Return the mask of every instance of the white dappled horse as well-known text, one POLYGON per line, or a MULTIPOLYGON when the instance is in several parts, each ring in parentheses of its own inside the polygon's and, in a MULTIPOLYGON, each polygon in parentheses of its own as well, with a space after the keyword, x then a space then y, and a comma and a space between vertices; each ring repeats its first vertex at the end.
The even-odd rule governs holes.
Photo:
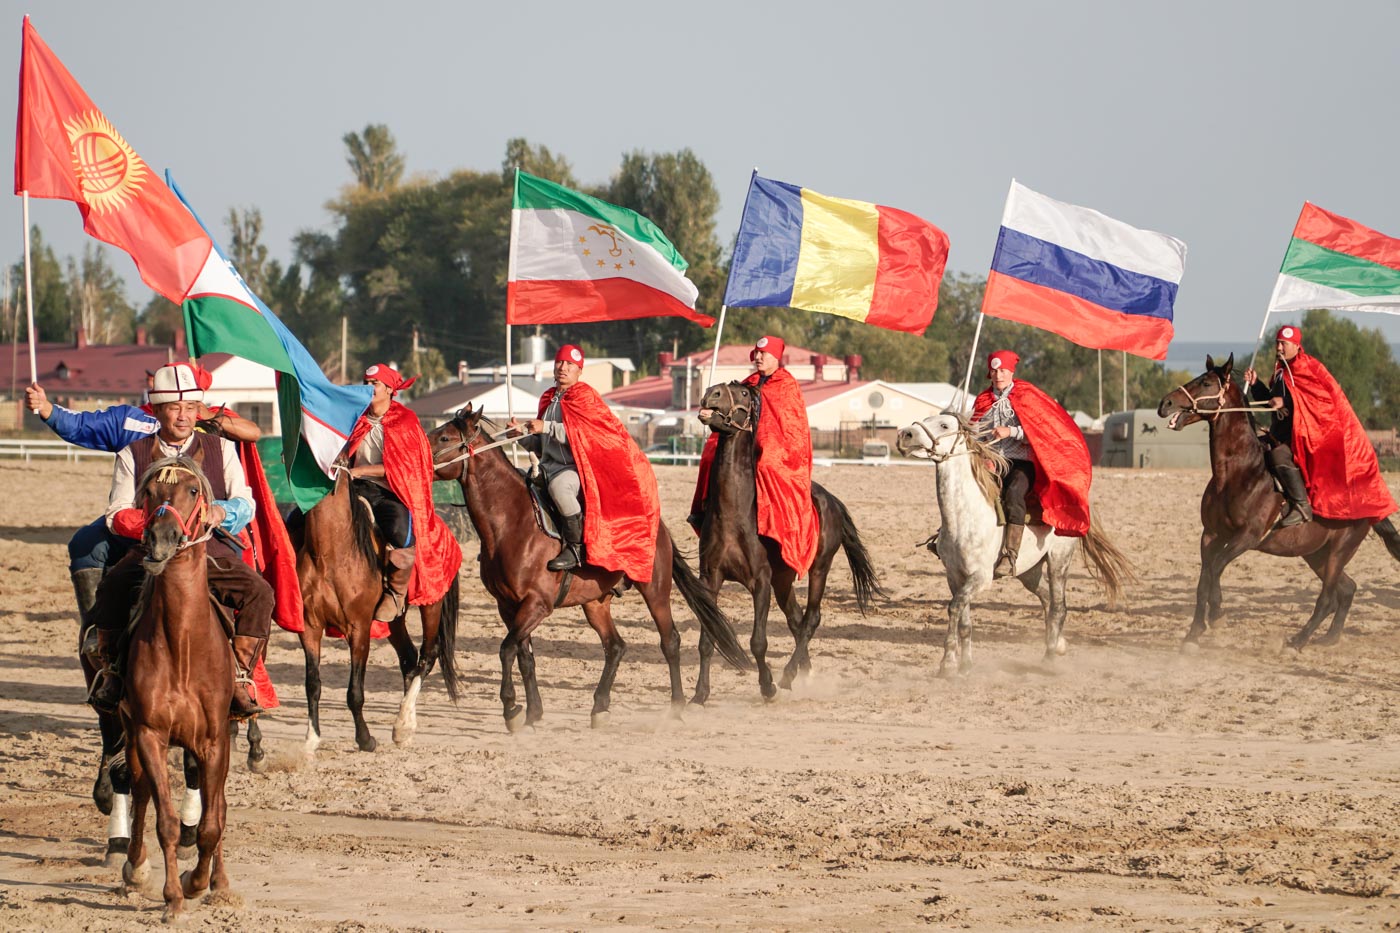
MULTIPOLYGON (((1006 459, 982 442, 962 417, 947 411, 900 429, 896 445, 902 455, 934 461, 936 468, 936 492, 942 523, 936 551, 944 564, 951 595, 947 611, 949 621, 938 675, 946 676, 955 657, 960 674, 971 669, 972 624, 970 610, 973 597, 991 582, 1004 537, 995 505, 1000 490, 992 466, 1004 467, 1006 459)), ((1068 649, 1062 633, 1067 612, 1066 591, 1072 557, 1081 546, 1090 574, 1103 585, 1111 604, 1117 604, 1123 582, 1133 576, 1126 558, 1105 536, 1094 520, 1083 538, 1062 536, 1045 524, 1027 524, 1015 569, 1018 580, 1040 600, 1045 616, 1045 663, 1050 663, 1068 649)))

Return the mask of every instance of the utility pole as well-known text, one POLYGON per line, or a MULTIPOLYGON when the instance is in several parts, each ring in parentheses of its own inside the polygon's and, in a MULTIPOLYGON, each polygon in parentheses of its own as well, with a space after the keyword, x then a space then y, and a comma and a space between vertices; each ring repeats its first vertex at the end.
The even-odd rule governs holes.
POLYGON ((348 329, 348 316, 342 315, 340 362, 340 381, 343 383, 349 383, 347 357, 348 329))

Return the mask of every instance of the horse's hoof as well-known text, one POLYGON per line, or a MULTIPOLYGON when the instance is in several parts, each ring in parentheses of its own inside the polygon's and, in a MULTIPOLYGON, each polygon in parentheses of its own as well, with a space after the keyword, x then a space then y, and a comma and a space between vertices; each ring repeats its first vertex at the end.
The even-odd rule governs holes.
POLYGON ((163 922, 169 925, 182 924, 186 918, 183 908, 183 901, 168 903, 163 914, 163 922))
POLYGON ((1313 645, 1326 647, 1335 645, 1339 643, 1341 638, 1340 634, 1333 635, 1331 634, 1325 634, 1312 640, 1313 645))
POLYGON ((1180 652, 1183 654, 1197 654, 1201 649, 1197 641, 1188 638, 1180 645, 1180 652))
POLYGON ((526 713, 522 707, 517 706, 509 712, 505 714, 505 722, 508 732, 512 734, 519 733, 526 725, 526 713))
POLYGON ((1055 646, 1054 653, 1059 656, 1064 656, 1068 650, 1068 642, 1062 635, 1057 641, 1055 646))
POLYGON ((368 735, 362 740, 357 739, 357 744, 360 751, 367 752, 374 752, 377 748, 377 741, 372 735, 368 735))
POLYGON ((396 746, 403 747, 411 744, 413 740, 416 731, 413 727, 396 725, 393 730, 392 739, 396 746))
POLYGON ((761 687, 761 693, 764 700, 769 703, 773 702, 777 699, 778 689, 774 684, 769 684, 761 687))
POLYGON ((180 873, 180 882, 183 894, 186 899, 200 899, 208 893, 208 887, 195 889, 192 885, 193 868, 180 873))
POLYGON ((128 886, 142 886, 150 876, 150 861, 145 861, 139 866, 134 866, 128 859, 122 866, 122 879, 128 886))
POLYGON ((264 774, 268 772, 269 766, 266 753, 255 755, 250 754, 247 760, 247 764, 250 771, 257 774, 264 774))
POLYGON ((593 712, 590 717, 590 727, 593 729, 600 729, 605 728, 609 725, 610 715, 608 710, 593 712))

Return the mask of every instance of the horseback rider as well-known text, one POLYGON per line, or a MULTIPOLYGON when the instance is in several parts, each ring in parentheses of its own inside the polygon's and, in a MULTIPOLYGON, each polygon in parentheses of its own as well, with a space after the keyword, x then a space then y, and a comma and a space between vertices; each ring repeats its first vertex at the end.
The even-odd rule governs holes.
POLYGON ((1014 576, 1027 517, 1026 494, 1033 489, 1042 507, 1045 522, 1062 535, 1083 536, 1089 528, 1088 490, 1091 478, 1090 454, 1082 433, 1059 403, 1031 383, 1014 378, 1020 356, 1006 349, 989 354, 987 374, 991 385, 974 399, 972 422, 991 436, 990 446, 1007 458, 1008 468, 1002 479, 1002 502, 1005 519, 1004 543, 994 570, 994 577, 1014 576))
MULTIPOLYGON (((252 520, 255 510, 253 497, 233 443, 213 434, 195 432, 204 394, 194 367, 187 363, 171 363, 156 369, 149 399, 158 430, 123 447, 116 456, 106 516, 107 527, 117 535, 139 540, 144 530, 145 513, 136 503, 136 482, 154 461, 179 455, 198 462, 213 492, 208 518, 218 529, 207 545, 209 588, 218 602, 238 612, 232 644, 235 661, 235 678, 230 717, 241 720, 264 711, 249 693, 253 669, 268 639, 274 602, 273 588, 242 560, 223 535, 234 537, 252 520)), ((121 700, 122 685, 118 662, 118 643, 128 627, 134 597, 144 578, 145 548, 137 542, 106 574, 97 589, 93 618, 98 635, 97 652, 105 666, 90 700, 96 708, 111 712, 121 700)))
MULTIPOLYGON (((58 437, 76 446, 113 453, 158 431, 159 424, 147 399, 141 406, 117 405, 93 411, 73 411, 51 402, 41 384, 34 383, 26 388, 26 404, 58 437)), ((121 559, 134 542, 110 531, 104 514, 78 530, 69 541, 70 574, 77 599, 82 630, 88 632, 98 585, 104 573, 121 559)), ((213 411, 201 400, 198 416, 198 430, 218 433, 236 442, 256 442, 262 435, 256 424, 223 407, 213 411)), ((208 391, 212 378, 206 368, 195 366, 196 378, 202 390, 208 391)), ((148 392, 155 373, 147 370, 147 387, 148 392)))
MULTIPOLYGON (((819 521, 812 502, 812 446, 805 400, 795 377, 783 365, 785 343, 779 336, 760 336, 750 354, 756 370, 743 381, 745 385, 758 388, 753 418, 757 458, 755 477, 758 499, 757 532, 778 542, 783 561, 801 576, 807 572, 817 552, 820 534, 819 521)), ((689 522, 699 532, 702 524, 710 470, 718 444, 718 435, 712 433, 704 447, 689 522)), ((710 408, 698 411, 699 420, 706 422, 715 413, 710 408)))
POLYGON ((1370 518, 1377 522, 1396 510, 1396 503, 1380 474, 1377 456, 1341 387, 1320 361, 1303 351, 1301 327, 1286 323, 1277 330, 1275 368, 1270 385, 1265 387, 1252 367, 1245 369, 1245 387, 1253 401, 1266 402, 1272 411, 1272 425, 1260 436, 1267 449, 1265 463, 1282 488, 1288 507, 1275 527, 1288 527, 1311 521, 1315 512, 1328 519, 1370 518))
POLYGON ((428 440, 416 416, 394 397, 414 383, 417 377, 407 379, 386 363, 371 365, 364 373, 364 383, 374 388, 372 400, 355 425, 338 462, 349 464, 352 491, 367 501, 388 547, 384 592, 374 612, 374 620, 389 622, 401 616, 409 605, 425 605, 439 600, 450 586, 461 563, 460 548, 433 506, 431 491, 434 469, 428 440))
POLYGON ((581 349, 573 344, 560 347, 553 368, 555 385, 541 396, 536 419, 510 424, 528 433, 520 445, 537 454, 550 496, 560 514, 561 552, 546 564, 549 571, 569 571, 586 564, 624 573, 632 581, 642 583, 650 581, 660 509, 657 485, 651 466, 615 414, 591 386, 580 381, 585 358, 581 349), (580 494, 588 508, 581 506, 580 494))

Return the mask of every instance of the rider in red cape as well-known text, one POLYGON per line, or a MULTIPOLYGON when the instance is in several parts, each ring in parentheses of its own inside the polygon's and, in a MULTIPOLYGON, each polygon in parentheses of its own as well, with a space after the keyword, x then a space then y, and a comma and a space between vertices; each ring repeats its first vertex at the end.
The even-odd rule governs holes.
MULTIPOLYGON (((1034 469, 1032 487, 1042 507, 1044 521, 1060 535, 1077 537, 1087 534, 1090 524, 1089 491, 1092 476, 1090 455, 1083 434, 1062 406, 1040 389, 1028 382, 1012 378, 1020 357, 1011 351, 997 351, 989 356, 988 373, 994 384, 975 398, 972 419, 974 423, 983 421, 1003 393, 1008 397, 1014 418, 1018 421, 1028 448, 1028 458, 1034 469), (997 381, 1005 382, 1007 387, 997 387, 997 381)), ((1013 532, 1019 536, 1021 527, 1007 518, 1008 548, 1013 532)), ((997 435, 1015 440, 1014 427, 1009 435, 997 435)))
POLYGON ((375 517, 392 548, 389 554, 391 568, 385 599, 375 614, 380 621, 386 612, 399 613, 403 607, 396 602, 406 594, 409 605, 428 605, 441 599, 450 587, 460 568, 461 550, 455 538, 434 509, 431 491, 434 471, 430 446, 416 416, 392 397, 415 380, 405 379, 388 364, 377 364, 365 371, 365 382, 376 387, 375 397, 352 431, 343 456, 352 459, 351 477, 365 486, 379 488, 379 501, 386 509, 375 508, 375 517), (401 508, 408 512, 407 528, 400 530, 400 522, 381 519, 381 512, 397 512, 401 508))
MULTIPOLYGON (((1281 431, 1290 436, 1275 437, 1284 451, 1291 447, 1293 461, 1301 472, 1312 513, 1325 518, 1341 520, 1369 518, 1374 524, 1397 510, 1397 504, 1381 476, 1375 452, 1342 389, 1322 363, 1301 349, 1302 329, 1295 325, 1282 325, 1276 334, 1276 361, 1272 392, 1257 382, 1253 369, 1246 370, 1245 381, 1254 399, 1278 398, 1275 410, 1284 413, 1275 417, 1275 435, 1281 431), (1290 396, 1292 417, 1287 416, 1290 396)), ((1294 509, 1306 512, 1307 500, 1294 509)))
MULTIPOLYGON (((564 345, 555 357, 555 384, 540 399, 536 419, 526 424, 541 454, 560 460, 552 469, 542 460, 553 496, 558 480, 561 495, 576 502, 580 487, 583 498, 581 555, 560 554, 566 564, 572 555, 588 564, 623 573, 637 584, 651 581, 660 515, 659 495, 652 467, 614 413, 591 386, 578 380, 585 357, 578 346, 564 345), (572 457, 571 465, 558 457, 565 454, 572 457), (549 411, 557 397, 556 415, 549 411), (569 472, 577 475, 571 482, 569 472)), ((578 523, 577 505, 571 515, 555 495, 565 523, 564 534, 566 552, 580 529, 569 530, 578 523)))
MULTIPOLYGON (((755 474, 758 514, 758 534, 778 541, 783 561, 801 576, 810 568, 819 544, 820 527, 811 497, 812 447, 805 401, 796 379, 781 365, 785 344, 781 337, 761 336, 751 354, 758 370, 743 381, 745 385, 758 387, 760 400, 754 441, 758 452, 755 474)), ((704 447, 692 508, 692 526, 699 527, 693 518, 703 512, 711 465, 718 445, 718 435, 712 433, 704 447)))

